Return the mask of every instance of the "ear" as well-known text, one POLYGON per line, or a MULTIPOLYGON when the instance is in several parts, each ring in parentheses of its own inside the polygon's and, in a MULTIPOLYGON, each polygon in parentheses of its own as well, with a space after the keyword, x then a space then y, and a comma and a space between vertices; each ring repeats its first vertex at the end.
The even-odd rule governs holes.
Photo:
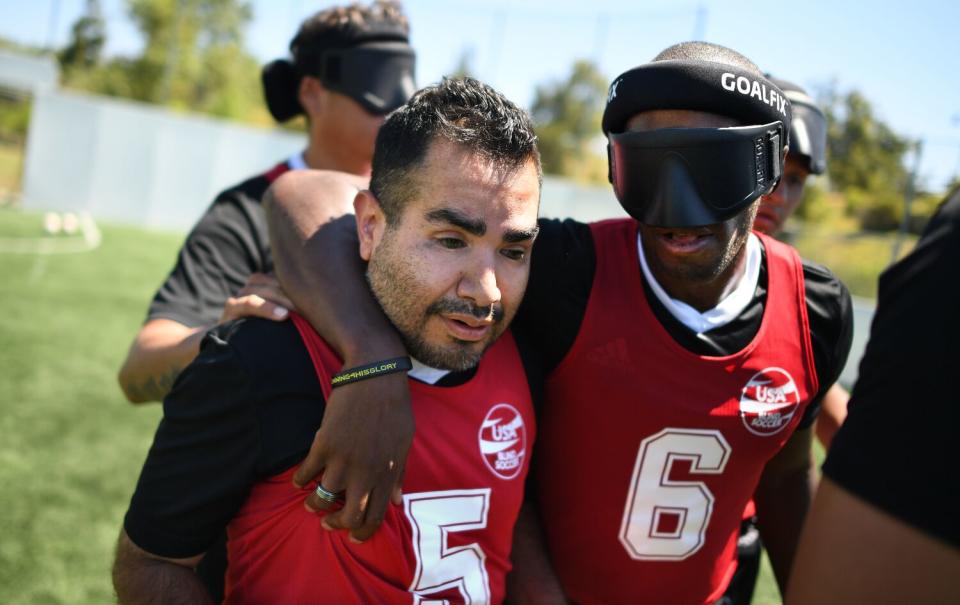
POLYGON ((327 90, 321 83, 318 78, 311 76, 305 76, 301 78, 298 90, 298 100, 306 112, 308 117, 315 115, 322 112, 326 97, 327 90))
POLYGON ((354 207, 359 240, 359 249, 360 255, 365 261, 369 261, 374 251, 382 239, 386 226, 386 218, 378 200, 370 190, 360 190, 354 200, 354 207))

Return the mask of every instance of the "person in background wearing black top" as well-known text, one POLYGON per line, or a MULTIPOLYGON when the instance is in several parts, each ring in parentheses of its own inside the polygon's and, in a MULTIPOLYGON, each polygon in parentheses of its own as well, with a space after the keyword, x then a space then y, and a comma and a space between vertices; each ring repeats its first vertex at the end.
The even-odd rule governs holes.
MULTIPOLYGON (((516 602, 557 589, 551 563, 569 597, 579 602, 711 602, 721 597, 734 568, 736 534, 749 497, 755 492, 763 531, 781 588, 785 590, 796 540, 815 484, 810 429, 824 392, 838 377, 851 347, 852 315, 848 291, 827 269, 798 259, 790 247, 749 233, 761 195, 768 193, 780 178, 790 105, 753 63, 735 51, 707 43, 683 43, 667 49, 652 62, 624 74, 611 85, 603 123, 611 145, 611 175, 619 200, 639 222, 618 221, 587 225, 573 221, 541 220, 528 290, 513 329, 537 349, 547 379, 532 495, 544 519, 550 560, 538 555, 536 524, 525 524, 515 537, 516 602), (704 461, 709 468, 682 467, 676 483, 657 488, 659 472, 672 481, 670 469, 651 466, 672 463, 673 456, 704 461), (657 450, 649 465, 633 464, 648 447, 657 450), (664 523, 645 531, 644 514, 652 514, 664 523)), ((374 360, 404 351, 384 318, 366 313, 360 274, 348 280, 338 260, 351 248, 307 212, 279 197, 268 211, 280 282, 320 333, 333 335, 351 361, 374 360)), ((401 385, 387 377, 370 381, 336 417, 327 417, 312 451, 297 473, 301 484, 323 469, 325 486, 349 489, 344 514, 327 515, 327 525, 361 539, 372 534, 378 522, 364 514, 364 501, 384 497, 375 486, 404 453, 381 445, 406 414, 401 385)), ((323 506, 311 495, 308 506, 323 506)))
MULTIPOLYGON (((783 176, 779 184, 770 195, 763 197, 754 225, 755 230, 775 236, 781 232, 787 219, 797 209, 803 198, 805 184, 811 174, 820 175, 826 171, 827 124, 825 115, 803 88, 791 82, 775 78, 770 79, 785 92, 794 110, 790 136, 790 150, 786 158, 783 176)), ((834 384, 825 394, 815 427, 817 437, 825 449, 829 449, 833 438, 845 418, 849 394, 840 384, 834 384)))
MULTIPOLYGON (((121 603, 208 602, 192 567, 225 527, 229 533, 226 603, 405 604, 432 596, 435 602, 501 603, 515 519, 520 509, 535 431, 532 398, 522 348, 507 328, 517 310, 529 273, 529 255, 536 235, 540 185, 539 155, 530 118, 496 91, 466 77, 425 88, 389 117, 378 135, 370 189, 355 196, 357 246, 350 261, 368 260, 369 289, 402 336, 414 358, 384 360, 342 372, 334 351, 296 313, 288 323, 247 317, 209 330, 197 359, 185 369, 164 401, 164 414, 124 521, 114 568, 114 584, 121 603), (384 520, 384 529, 368 544, 354 544, 321 528, 322 519, 302 507, 307 490, 335 501, 338 495, 313 482, 305 492, 291 485, 292 466, 305 455, 325 414, 324 401, 334 386, 384 372, 410 382, 418 429, 408 462, 403 503, 370 512, 384 520)), ((313 187, 312 172, 302 171, 284 176, 275 184, 279 195, 297 194, 313 187)))
POLYGON ((870 336, 849 405, 849 415, 836 437, 823 467, 824 475, 800 543, 786 604, 790 605, 836 605, 852 603, 933 605, 960 602, 960 477, 954 445, 960 418, 956 381, 960 360, 960 322, 956 321, 960 307, 960 188, 956 188, 933 217, 913 252, 880 275, 877 307, 870 336))
POLYGON ((270 170, 221 192, 188 236, 173 270, 152 301, 145 322, 133 342, 118 377, 126 398, 135 403, 160 400, 168 391, 181 370, 192 360, 206 331, 214 325, 247 315, 282 321, 292 307, 272 276, 272 263, 261 199, 269 184, 286 170, 306 168, 332 169, 356 176, 359 187, 369 178, 375 136, 386 114, 403 104, 414 91, 414 52, 408 43, 409 26, 397 3, 379 0, 368 6, 356 4, 324 10, 305 20, 290 44, 292 60, 277 60, 263 68, 263 83, 268 109, 279 123, 304 113, 308 126, 308 148, 270 170))

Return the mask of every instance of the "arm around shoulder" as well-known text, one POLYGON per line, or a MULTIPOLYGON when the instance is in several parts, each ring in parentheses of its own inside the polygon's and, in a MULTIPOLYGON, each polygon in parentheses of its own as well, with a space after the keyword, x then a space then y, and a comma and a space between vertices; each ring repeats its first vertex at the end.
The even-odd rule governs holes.
MULTIPOLYGON (((347 367, 407 355, 401 340, 371 293, 365 279, 366 266, 359 254, 359 242, 355 218, 348 212, 358 193, 358 184, 328 172, 300 171, 286 174, 275 182, 264 199, 277 276, 295 306, 326 341, 339 353, 347 367)), ((304 462, 295 473, 294 482, 300 487, 323 471, 325 489, 347 492, 344 508, 327 515, 325 524, 336 529, 349 529, 355 539, 364 540, 375 532, 391 497, 397 500, 405 462, 415 431, 406 376, 395 374, 338 387, 328 399, 323 423, 304 462)), ((317 497, 309 502, 315 508, 322 507, 317 497)))

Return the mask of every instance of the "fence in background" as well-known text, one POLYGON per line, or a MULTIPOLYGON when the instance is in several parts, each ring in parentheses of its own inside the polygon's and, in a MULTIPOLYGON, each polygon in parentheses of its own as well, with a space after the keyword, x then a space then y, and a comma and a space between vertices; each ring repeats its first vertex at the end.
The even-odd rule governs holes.
POLYGON ((304 147, 304 136, 279 130, 259 129, 197 115, 183 114, 146 104, 61 91, 38 92, 35 96, 29 128, 23 180, 23 202, 26 209, 88 211, 97 219, 158 228, 185 230, 195 222, 217 192, 230 185, 269 168, 304 147))

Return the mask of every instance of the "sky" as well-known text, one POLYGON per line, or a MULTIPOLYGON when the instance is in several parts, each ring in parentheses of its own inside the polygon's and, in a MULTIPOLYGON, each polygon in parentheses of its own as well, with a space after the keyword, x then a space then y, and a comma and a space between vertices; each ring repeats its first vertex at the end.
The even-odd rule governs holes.
MULTIPOLYGON (((403 5, 411 21, 412 41, 418 53, 418 82, 423 85, 436 81, 467 57, 473 73, 525 107, 529 107, 537 85, 566 78, 575 60, 592 59, 609 79, 649 59, 673 43, 697 38, 735 48, 774 75, 793 81, 813 92, 834 82, 840 92, 857 89, 869 99, 878 115, 899 134, 924 141, 919 161, 920 183, 928 189, 939 190, 960 171, 960 17, 960 3, 932 0, 855 2, 844 0, 809 0, 799 3, 734 0, 633 0, 406 0, 403 5)), ((84 10, 85 0, 0 0, 0 35, 29 44, 62 46, 68 38, 71 24, 84 10)), ((286 55, 288 43, 302 20, 313 12, 341 2, 298 0, 249 0, 254 16, 247 30, 247 49, 263 62, 286 55)), ((135 55, 141 47, 140 35, 127 18, 125 0, 100 0, 107 26, 107 55, 135 55)))

